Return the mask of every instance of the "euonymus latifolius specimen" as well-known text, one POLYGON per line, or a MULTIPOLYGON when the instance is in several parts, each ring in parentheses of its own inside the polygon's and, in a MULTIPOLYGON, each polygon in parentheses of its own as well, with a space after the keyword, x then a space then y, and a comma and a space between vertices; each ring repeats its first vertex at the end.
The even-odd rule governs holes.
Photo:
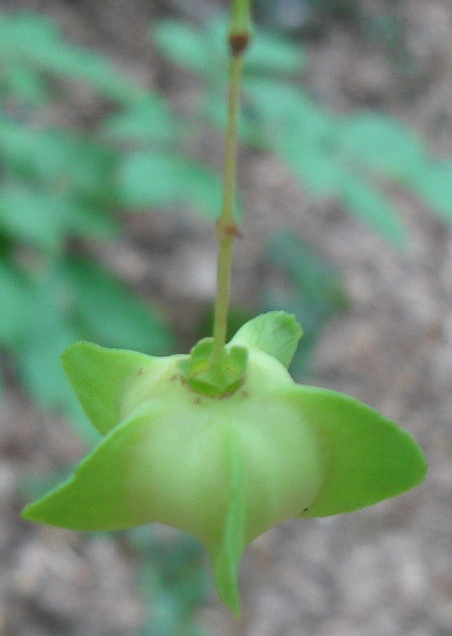
POLYGON ((158 358, 131 351, 105 349, 91 343, 76 343, 63 354, 63 366, 87 414, 104 439, 78 466, 67 481, 24 509, 24 518, 78 530, 118 530, 157 521, 180 528, 199 538, 205 545, 212 561, 219 595, 237 615, 240 610, 237 577, 239 562, 246 545, 270 528, 290 518, 324 516, 352 511, 399 494, 423 481, 427 462, 415 441, 397 425, 351 397, 323 389, 296 385, 287 370, 302 332, 294 317, 281 311, 264 314, 242 326, 229 344, 225 345, 233 240, 239 234, 233 212, 237 139, 237 123, 242 57, 249 38, 250 0, 233 0, 230 38, 231 58, 228 127, 226 143, 224 205, 217 227, 220 248, 213 338, 200 341, 189 354, 158 358))
POLYGON ((325 516, 352 511, 399 494, 421 482, 427 469, 423 454, 410 435, 375 411, 349 396, 319 388, 296 385, 287 370, 302 331, 294 317, 281 311, 261 315, 243 326, 224 350, 223 372, 213 377, 208 369, 213 340, 203 339, 190 354, 158 358, 131 351, 107 349, 90 343, 76 343, 63 356, 63 366, 89 418, 105 438, 79 465, 67 481, 24 509, 24 518, 79 530, 118 530, 152 522, 161 522, 192 533, 204 543, 212 559, 219 596, 238 614, 240 608, 236 573, 243 550, 254 538, 281 522, 291 518, 325 516))

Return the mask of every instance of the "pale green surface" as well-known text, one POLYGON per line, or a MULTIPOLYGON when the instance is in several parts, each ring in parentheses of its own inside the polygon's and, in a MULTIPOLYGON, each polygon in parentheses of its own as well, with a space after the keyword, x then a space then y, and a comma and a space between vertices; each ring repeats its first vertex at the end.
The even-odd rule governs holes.
POLYGON ((244 324, 238 331, 232 339, 231 344, 236 345, 241 345, 245 347, 259 349, 276 359, 288 369, 303 332, 294 315, 281 311, 272 311, 258 316, 244 324))
POLYGON ((71 478, 23 511, 24 518, 79 530, 116 530, 157 521, 185 530, 202 540, 211 556, 220 597, 238 615, 241 609, 236 575, 243 550, 253 539, 284 520, 301 516, 322 516, 347 512, 395 495, 418 484, 425 475, 426 463, 416 442, 395 424, 353 398, 322 389, 295 385, 284 365, 266 352, 272 350, 287 364, 300 332, 291 316, 278 311, 249 322, 236 337, 242 346, 249 341, 249 357, 244 383, 231 395, 215 398, 199 394, 187 386, 180 365, 188 356, 157 358, 123 350, 110 350, 86 343, 75 344, 64 354, 64 366, 88 415, 105 436, 96 449, 79 464, 71 478))
POLYGON ((86 342, 79 342, 68 348, 62 356, 62 364, 71 384, 87 415, 101 434, 106 434, 121 421, 120 410, 125 386, 146 369, 147 374, 157 369, 163 359, 153 358, 144 354, 126 350, 108 349, 86 342))
POLYGON ((231 394, 239 388, 243 383, 245 376, 248 358, 248 350, 242 347, 234 346, 222 348, 218 363, 213 370, 211 363, 214 345, 213 337, 200 340, 192 349, 189 357, 180 362, 179 368, 182 372, 184 382, 194 391, 205 396, 220 398, 231 394))

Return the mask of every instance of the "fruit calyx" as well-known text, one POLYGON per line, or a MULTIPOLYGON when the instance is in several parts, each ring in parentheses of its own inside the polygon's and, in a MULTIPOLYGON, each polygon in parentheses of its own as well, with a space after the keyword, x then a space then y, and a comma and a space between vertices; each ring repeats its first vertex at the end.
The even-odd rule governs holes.
POLYGON ((241 387, 245 381, 248 358, 248 352, 246 348, 238 345, 223 347, 220 359, 218 363, 212 366, 213 338, 206 338, 199 341, 191 351, 188 358, 180 362, 183 383, 192 391, 213 398, 219 398, 228 397, 241 387))

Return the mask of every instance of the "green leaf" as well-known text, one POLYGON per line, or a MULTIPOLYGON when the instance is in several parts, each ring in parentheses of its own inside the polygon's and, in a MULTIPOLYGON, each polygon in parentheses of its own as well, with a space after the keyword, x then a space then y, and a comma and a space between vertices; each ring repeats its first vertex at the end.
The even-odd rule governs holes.
POLYGON ((395 247, 400 248, 404 247, 406 243, 406 228, 388 199, 372 185, 368 183, 365 175, 354 174, 338 161, 338 157, 333 153, 327 151, 319 145, 310 150, 301 142, 297 144, 297 138, 283 140, 278 144, 280 152, 295 174, 307 188, 313 196, 319 198, 330 197, 338 199, 345 207, 350 212, 384 237, 392 242, 395 247))
POLYGON ((112 182, 112 174, 115 158, 111 151, 81 136, 77 137, 61 130, 47 129, 37 130, 14 124, 6 119, 0 117, 0 156, 8 166, 10 171, 20 177, 31 178, 46 182, 51 188, 61 192, 74 188, 80 193, 84 193, 103 200, 111 198, 112 182))
POLYGON ((341 200, 350 212, 360 219, 365 221, 371 228, 375 230, 382 236, 391 241, 394 246, 400 249, 406 246, 407 237, 405 225, 397 215, 395 210, 388 199, 375 188, 366 184, 363 179, 353 175, 344 176, 340 184, 340 190, 341 200))
POLYGON ((58 32, 54 24, 49 20, 46 17, 31 13, 17 13, 13 15, 0 14, 0 53, 4 56, 10 56, 16 58, 20 56, 25 57, 30 54, 39 54, 39 49, 45 51, 54 44, 58 37, 58 32), (36 52, 34 46, 38 49, 36 52))
POLYGON ((18 349, 19 359, 19 366, 23 380, 31 393, 39 404, 54 408, 62 408, 69 394, 59 363, 59 357, 63 350, 74 340, 75 334, 65 322, 57 303, 57 294, 51 289, 49 284, 43 284, 36 288, 34 294, 30 298, 30 307, 32 311, 29 339, 18 349))
POLYGON ((337 166, 332 156, 325 152, 321 146, 315 144, 311 150, 302 138, 292 136, 292 138, 286 138, 279 141, 278 146, 279 152, 294 174, 313 197, 322 199, 326 197, 333 197, 337 196, 341 186, 341 182, 343 178, 347 178, 347 173, 337 166))
POLYGON ((70 235, 85 236, 95 238, 111 237, 114 233, 115 224, 113 220, 102 216, 97 211, 81 204, 72 198, 32 187, 16 181, 3 187, 0 193, 0 228, 17 241, 30 244, 46 250, 58 250, 62 245, 63 240, 70 235))
POLYGON ((450 222, 452 221, 452 162, 432 162, 426 164, 424 170, 420 171, 410 184, 416 193, 423 198, 430 208, 444 220, 450 222))
POLYGON ((276 265, 286 273, 298 296, 306 301, 315 318, 308 320, 310 326, 315 325, 325 314, 330 315, 332 308, 337 309, 346 305, 345 293, 338 274, 333 265, 327 262, 308 245, 291 232, 281 232, 274 235, 268 245, 268 255, 272 263, 276 265))
POLYGON ((221 197, 222 189, 220 177, 198 162, 179 156, 153 152, 135 154, 125 158, 119 170, 118 181, 120 196, 125 206, 132 207, 165 207, 180 203, 191 204, 197 211, 210 218, 217 218, 221 207, 221 197))
MULTIPOLYGON (((76 334, 65 313, 64 300, 60 282, 51 270, 49 273, 36 277, 32 284, 27 282, 26 288, 25 306, 23 315, 16 315, 17 333, 8 334, 7 346, 12 349, 16 357, 18 373, 26 389, 37 405, 63 412, 71 418, 76 429, 91 443, 95 438, 94 431, 87 421, 77 401, 69 389, 60 365, 59 357, 62 352, 75 338, 76 334)), ((5 308, 4 315, 8 316, 10 309, 9 302, 5 308)), ((21 277, 15 271, 13 280, 17 281, 21 277)), ((18 297, 11 299, 12 304, 18 297)))
POLYGON ((298 380, 310 372, 312 351, 321 335, 326 321, 333 317, 337 312, 345 309, 347 305, 346 294, 337 271, 318 254, 291 232, 281 232, 272 237, 267 249, 268 256, 272 263, 282 270, 288 280, 283 289, 270 286, 265 289, 263 300, 263 309, 266 310, 284 307, 287 311, 295 314, 297 319, 303 326, 304 331, 302 345, 296 352, 290 369, 298 380))
POLYGON ((104 125, 104 130, 109 137, 120 142, 131 141, 141 144, 146 144, 157 141, 173 142, 177 136, 178 124, 167 103, 160 95, 154 93, 149 95, 144 99, 132 105, 124 112, 111 115, 107 119, 104 125))
POLYGON ((151 30, 151 36, 159 51, 163 55, 172 62, 197 73, 205 73, 208 69, 212 61, 211 56, 211 52, 202 34, 199 30, 179 21, 168 19, 158 21, 160 22, 151 30))
POLYGON ((47 86, 43 78, 37 73, 28 68, 18 65, 11 64, 4 75, 3 81, 5 86, 4 89, 8 97, 22 102, 26 105, 36 108, 42 106, 45 102, 48 96, 47 86))
POLYGON ((231 340, 231 344, 241 345, 244 347, 255 347, 274 357, 288 368, 298 346, 299 341, 303 333, 301 328, 294 315, 289 314, 283 311, 272 311, 258 316, 243 325, 231 340))
POLYGON ((368 182, 368 176, 362 171, 362 164, 367 163, 369 171, 387 171, 392 177, 401 179, 417 173, 423 160, 422 147, 419 141, 406 129, 392 120, 370 115, 354 118, 342 125, 295 87, 280 82, 251 79, 245 85, 245 91, 255 106, 257 115, 261 120, 263 134, 271 148, 285 159, 295 174, 315 197, 336 197, 356 216, 366 221, 368 225, 393 242, 396 247, 404 246, 406 239, 406 230, 389 201, 368 182), (354 174, 353 164, 347 165, 351 159, 356 160, 361 174, 354 174))
POLYGON ((140 96, 143 92, 115 71, 109 63, 101 57, 90 51, 63 41, 56 26, 47 18, 29 13, 14 15, 2 20, 3 24, 0 33, 0 53, 8 60, 19 61, 25 66, 34 66, 37 70, 51 73, 66 79, 81 80, 87 82, 95 88, 97 92, 120 103, 128 103, 140 96))
POLYGON ((138 299, 106 270, 85 260, 75 258, 65 261, 61 266, 60 271, 69 287, 68 293, 72 294, 73 310, 81 318, 85 328, 103 344, 121 348, 128 348, 156 354, 163 354, 168 352, 172 345, 172 338, 169 330, 150 305, 138 299))
POLYGON ((106 434, 121 421, 121 401, 123 397, 125 388, 146 369, 147 376, 150 370, 155 368, 155 374, 160 371, 164 363, 144 354, 126 350, 107 349, 88 342, 77 342, 68 348, 62 355, 63 366, 73 388, 87 415, 101 434, 106 434))
POLYGON ((329 458, 326 480, 317 497, 305 512, 300 513, 304 517, 327 516, 350 512, 400 494, 422 482, 427 470, 427 464, 421 450, 410 434, 369 407, 346 395, 315 387, 293 386, 285 390, 284 394, 299 409, 300 417, 313 428, 329 458))
POLYGON ((0 259, 0 294, 1 300, 0 323, 0 345, 7 348, 14 348, 24 337, 27 332, 30 318, 30 284, 19 272, 3 259, 0 259))
MULTIPOLYGON (((326 146, 322 152, 328 152, 328 146, 324 143, 329 141, 334 121, 330 114, 313 101, 310 97, 296 86, 281 81, 265 78, 252 77, 245 80, 244 85, 244 92, 255 108, 256 116, 260 119, 267 137, 276 147, 284 146, 290 141, 308 146, 314 141, 326 146)), ((321 148, 310 148, 320 154, 321 148)))
POLYGON ((139 581, 142 594, 148 605, 148 619, 139 632, 140 636, 149 636, 149 634, 158 634, 162 636, 208 636, 205 632, 195 626, 194 613, 206 603, 207 589, 207 574, 204 566, 202 546, 199 541, 189 536, 180 534, 170 539, 161 536, 148 526, 133 530, 128 533, 129 543, 136 552, 139 564, 139 581))
POLYGON ((375 113, 368 112, 357 114, 337 121, 337 138, 341 147, 341 151, 361 168, 364 163, 370 170, 378 172, 393 179, 408 181, 416 175, 424 164, 424 150, 421 141, 412 130, 390 117, 375 113))
POLYGON ((65 380, 59 361, 60 355, 77 336, 65 319, 64 313, 59 302, 59 286, 55 278, 49 276, 38 281, 29 297, 29 328, 28 337, 17 349, 19 369, 23 382, 34 399, 42 406, 59 409, 71 408, 76 404, 65 380))
POLYGON ((34 192, 24 187, 20 187, 16 184, 2 189, 0 193, 0 229, 22 243, 28 243, 44 249, 59 249, 64 236, 64 227, 65 215, 59 215, 60 211, 55 199, 44 193, 34 192))
POLYGON ((64 78, 87 82, 100 94, 120 104, 126 105, 132 104, 144 95, 144 91, 131 82, 127 81, 126 77, 115 71, 108 61, 96 55, 91 51, 67 45, 63 46, 56 46, 51 50, 46 51, 47 56, 40 55, 38 60, 47 71, 57 74, 64 78))
POLYGON ((278 35, 260 30, 256 30, 253 36, 250 47, 245 56, 245 72, 261 72, 267 74, 271 73, 280 74, 282 73, 293 74, 301 73, 306 67, 306 58, 303 50, 300 44, 278 35))

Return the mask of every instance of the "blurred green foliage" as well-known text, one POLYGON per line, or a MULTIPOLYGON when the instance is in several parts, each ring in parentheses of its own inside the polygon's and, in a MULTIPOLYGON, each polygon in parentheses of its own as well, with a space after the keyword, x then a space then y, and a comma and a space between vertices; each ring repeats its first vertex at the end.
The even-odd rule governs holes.
POLYGON ((272 236, 267 247, 268 258, 270 262, 283 277, 279 284, 269 285, 263 290, 263 311, 279 308, 296 315, 304 331, 301 345, 293 357, 290 370, 294 377, 300 379, 312 373, 312 358, 316 344, 322 333, 326 322, 337 313, 345 310, 348 304, 347 297, 341 279, 336 270, 306 244, 291 232, 286 230, 272 236))
MULTIPOLYGON (((209 168, 182 153, 178 133, 182 127, 163 98, 136 87, 94 53, 66 43, 50 20, 31 14, 0 14, 0 349, 8 353, 26 390, 37 405, 62 411, 88 442, 94 441, 92 431, 67 385, 58 362, 61 352, 76 340, 85 339, 114 347, 135 349, 158 355, 172 352, 174 336, 158 310, 136 295, 90 255, 97 250, 89 247, 92 241, 116 241, 122 229, 118 213, 189 204, 211 219, 218 211, 221 192, 221 178, 209 168), (67 93, 80 85, 108 104, 109 113, 89 133, 48 124, 48 108, 65 102, 67 93)), ((206 586, 201 584, 203 572, 190 539, 182 538, 173 544, 161 545, 157 539, 143 547, 141 575, 150 604, 149 617, 143 634, 200 634, 191 616, 206 594, 206 586)), ((42 488, 41 480, 32 479, 24 488, 42 488)), ((54 477, 45 475, 43 483, 54 477)))
POLYGON ((116 279, 88 256, 71 257, 71 239, 110 241, 118 237, 120 228, 115 212, 191 204, 210 219, 217 214, 221 193, 221 177, 203 164, 182 154, 178 136, 181 126, 162 97, 138 88, 113 69, 109 63, 91 52, 67 43, 48 19, 30 14, 0 14, 0 197, 0 287, 2 291, 2 311, 0 315, 0 347, 14 354, 19 375, 33 398, 42 406, 61 409, 83 425, 84 419, 66 387, 59 366, 59 354, 68 344, 79 339, 91 339, 110 346, 140 349, 157 355, 168 353, 173 347, 173 337, 161 316, 148 303, 136 298, 116 279), (108 100, 110 112, 91 133, 58 128, 45 123, 48 106, 64 99, 67 85, 80 82, 96 95, 108 100))
MULTIPOLYGON (((396 184, 419 197, 431 211, 446 221, 452 221, 452 162, 435 159, 416 133, 389 116, 371 111, 339 116, 320 105, 296 82, 306 63, 301 44, 285 39, 283 46, 275 36, 257 33, 245 67, 244 102, 241 126, 242 140, 252 147, 273 152, 282 159, 314 199, 334 198, 347 210, 398 247, 402 247, 407 241, 406 227, 386 191, 388 185, 396 184), (281 50, 281 55, 273 55, 273 50, 281 50)), ((223 44, 226 28, 224 21, 216 21, 206 30, 171 20, 164 20, 151 30, 151 36, 163 56, 200 76, 205 86, 201 110, 207 124, 224 127, 225 121, 224 91, 227 74, 227 57, 223 44)))
POLYGON ((142 527, 128 533, 128 544, 138 552, 141 563, 140 580, 149 608, 148 620, 138 635, 143 636, 207 636, 206 632, 195 623, 194 618, 196 612, 205 601, 209 582, 203 558, 203 549, 201 543, 194 538, 181 534, 166 540, 158 536, 152 528, 142 527))
MULTIPOLYGON (((88 439, 91 431, 64 380, 59 364, 60 353, 75 340, 88 339, 107 346, 136 349, 158 355, 172 351, 174 336, 158 309, 137 296, 92 256, 92 241, 108 242, 118 240, 126 213, 191 208, 210 221, 216 218, 221 204, 221 176, 189 152, 200 123, 222 128, 225 120, 224 92, 227 69, 224 23, 217 22, 204 32, 180 22, 163 21, 151 33, 163 56, 201 77, 204 89, 200 112, 193 113, 193 119, 180 117, 161 94, 135 86, 97 54, 66 42, 51 21, 33 14, 0 14, 0 349, 7 352, 31 398, 40 406, 62 411, 88 439), (78 86, 92 93, 105 107, 89 131, 52 123, 52 107, 63 103, 78 86)), ((339 117, 321 107, 295 82, 307 64, 303 47, 280 37, 257 31, 246 69, 242 140, 252 148, 274 152, 284 160, 314 198, 331 197, 398 246, 405 241, 405 227, 379 185, 389 180, 413 191, 444 219, 452 219, 452 162, 433 160, 414 133, 390 118, 372 112, 339 117)), ((207 594, 197 548, 189 539, 166 545, 149 533, 133 538, 143 558, 142 578, 149 595, 150 614, 142 633, 177 636, 201 634, 191 617, 207 594)), ((288 232, 271 238, 267 260, 289 280, 289 291, 263 290, 263 309, 282 308, 297 314, 305 329, 304 346, 295 362, 298 378, 307 372, 310 354, 326 320, 346 305, 338 275, 297 238, 288 232)), ((249 316, 237 310, 231 312, 233 331, 249 316)))
POLYGON ((361 15, 361 0, 278 0, 278 2, 270 2, 266 0, 254 0, 254 8, 257 19, 270 27, 290 33, 295 32, 307 32, 318 31, 325 27, 326 23, 339 20, 346 20, 350 23, 355 23, 361 15))

